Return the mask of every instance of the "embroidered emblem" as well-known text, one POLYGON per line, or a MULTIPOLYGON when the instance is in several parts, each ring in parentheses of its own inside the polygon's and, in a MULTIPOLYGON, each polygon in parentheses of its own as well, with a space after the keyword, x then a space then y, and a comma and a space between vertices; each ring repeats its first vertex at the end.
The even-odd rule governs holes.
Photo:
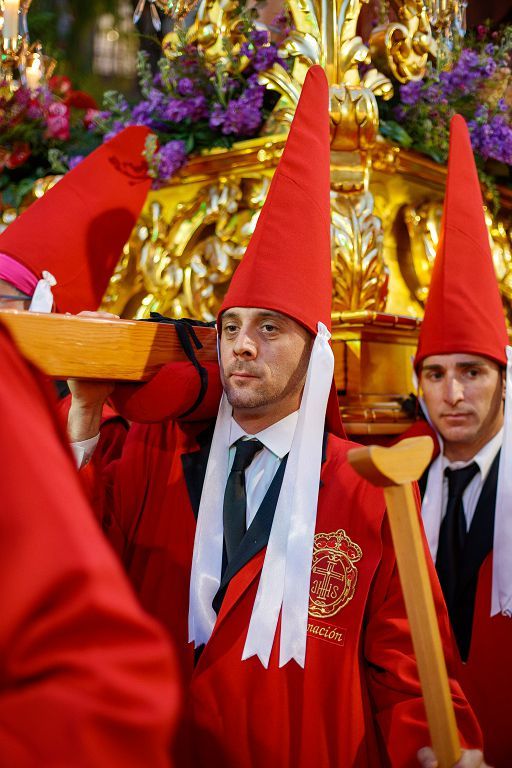
POLYGON ((315 535, 311 579, 309 609, 309 615, 321 618, 333 616, 339 612, 354 596, 357 579, 357 569, 354 564, 362 558, 362 551, 358 545, 351 541, 342 528, 330 533, 319 533, 315 535))

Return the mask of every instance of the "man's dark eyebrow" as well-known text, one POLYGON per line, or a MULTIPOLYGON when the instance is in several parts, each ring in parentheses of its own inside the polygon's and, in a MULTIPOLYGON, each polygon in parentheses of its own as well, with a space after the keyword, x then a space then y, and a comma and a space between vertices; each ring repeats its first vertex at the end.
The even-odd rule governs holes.
POLYGON ((286 316, 276 311, 270 310, 262 310, 256 315, 260 318, 268 317, 273 318, 280 320, 289 320, 286 316))
MULTIPOLYGON (((283 314, 276 311, 263 309, 256 314, 257 318, 260 319, 267 317, 277 319, 283 321, 289 320, 286 315, 283 314)), ((222 323, 226 319, 239 319, 240 315, 236 311, 232 310, 228 310, 222 314, 222 323)))
MULTIPOLYGON (((456 368, 480 367, 484 367, 488 364, 484 361, 478 361, 468 361, 460 362, 456 363, 456 368)), ((431 364, 425 365, 425 363, 422 367, 422 371, 427 370, 435 371, 444 370, 445 366, 438 364, 431 364)))
POLYGON ((229 310, 225 312, 224 312, 222 316, 222 321, 223 323, 225 319, 238 319, 239 317, 238 313, 235 312, 235 311, 229 310))

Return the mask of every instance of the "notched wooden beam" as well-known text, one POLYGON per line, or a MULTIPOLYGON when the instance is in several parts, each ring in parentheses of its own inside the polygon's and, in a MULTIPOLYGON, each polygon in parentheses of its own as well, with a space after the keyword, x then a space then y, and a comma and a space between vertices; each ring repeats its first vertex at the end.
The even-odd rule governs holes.
MULTIPOLYGON (((0 310, 0 322, 6 327, 22 354, 44 373, 53 378, 80 378, 94 380, 144 381, 149 379, 165 364, 172 361, 182 361, 187 359, 173 326, 169 324, 129 320, 115 320, 55 314, 43 314, 10 310, 0 310)), ((196 351, 197 358, 203 362, 217 360, 216 329, 198 327, 193 329, 203 348, 196 351)))

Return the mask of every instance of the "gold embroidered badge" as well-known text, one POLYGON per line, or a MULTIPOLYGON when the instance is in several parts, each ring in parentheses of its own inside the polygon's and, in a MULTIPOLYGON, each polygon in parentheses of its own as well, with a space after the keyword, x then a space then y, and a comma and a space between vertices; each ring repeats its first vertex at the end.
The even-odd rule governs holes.
POLYGON ((321 618, 332 616, 336 614, 353 598, 357 580, 357 569, 354 564, 362 558, 362 550, 358 545, 351 541, 342 528, 330 533, 319 533, 315 535, 311 579, 309 609, 309 615, 321 618))

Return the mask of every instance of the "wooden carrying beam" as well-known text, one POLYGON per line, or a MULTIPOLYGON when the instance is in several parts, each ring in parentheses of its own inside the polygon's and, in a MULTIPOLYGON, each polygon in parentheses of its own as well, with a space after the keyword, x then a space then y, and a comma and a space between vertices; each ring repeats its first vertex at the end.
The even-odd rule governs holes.
MULTIPOLYGON (((165 364, 172 361, 182 361, 187 359, 173 325, 162 323, 98 318, 53 314, 43 314, 10 310, 0 310, 0 322, 6 327, 21 353, 44 373, 53 378, 79 378, 93 380, 145 381, 150 378, 165 364)), ((198 327, 193 329, 203 348, 196 350, 196 357, 203 362, 217 360, 216 333, 214 328, 198 327)))
POLYGON ((432 593, 418 514, 411 483, 421 476, 432 456, 433 442, 430 437, 418 437, 403 440, 394 447, 373 446, 351 450, 348 455, 350 463, 359 474, 373 484, 383 487, 399 574, 411 631, 432 742, 440 768, 451 768, 460 758, 461 752, 445 662, 432 593))

